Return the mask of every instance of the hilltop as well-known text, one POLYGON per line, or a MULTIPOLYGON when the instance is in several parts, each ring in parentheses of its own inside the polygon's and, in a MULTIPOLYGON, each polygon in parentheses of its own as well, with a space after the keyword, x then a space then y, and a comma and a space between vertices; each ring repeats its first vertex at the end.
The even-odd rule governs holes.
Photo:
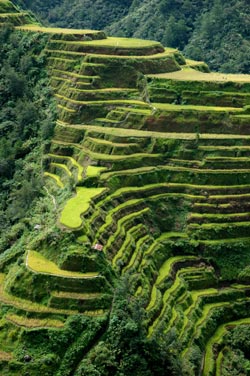
POLYGON ((29 13, 23 12, 7 0, 0 0, 1 41, 3 48, 1 59, 1 78, 5 92, 2 101, 4 123, 1 119, 1 166, 12 166, 11 177, 7 168, 1 180, 2 217, 7 219, 1 235, 0 280, 1 323, 0 366, 2 375, 93 375, 190 375, 211 375, 246 374, 249 367, 249 302, 250 152, 250 75, 212 73, 204 62, 187 59, 178 49, 163 46, 160 42, 136 38, 110 37, 103 31, 87 29, 66 29, 42 26, 29 13))

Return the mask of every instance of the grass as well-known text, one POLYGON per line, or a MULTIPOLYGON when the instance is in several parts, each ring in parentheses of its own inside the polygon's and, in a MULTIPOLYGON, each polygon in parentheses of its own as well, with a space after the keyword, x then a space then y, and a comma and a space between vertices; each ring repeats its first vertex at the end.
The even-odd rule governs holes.
MULTIPOLYGON (((53 74, 54 72, 60 74, 64 76, 68 76, 79 79, 90 79, 88 80, 96 79, 100 79, 100 76, 95 76, 83 75, 73 72, 63 70, 52 68, 53 74)), ((94 64, 92 65, 102 66, 102 64, 94 64)), ((65 60, 64 58, 63 60, 65 60)))
MULTIPOLYGON (((137 61, 152 60, 156 60, 165 59, 166 57, 170 57, 174 59, 174 53, 178 53, 178 50, 173 48, 165 48, 164 52, 157 53, 150 55, 113 55, 92 53, 88 54, 88 56, 91 60, 93 58, 101 61, 104 60, 108 59, 108 61, 123 59, 128 60, 126 59, 137 61)), ((178 69, 178 65, 176 65, 176 69, 178 69)))
POLYGON ((151 291, 151 295, 149 303, 147 307, 146 306, 146 311, 149 311, 153 309, 156 304, 158 300, 162 298, 161 295, 160 291, 157 289, 155 285, 154 284, 151 291))
POLYGON ((6 320, 18 326, 19 326, 31 329, 36 328, 60 328, 64 327, 64 323, 63 322, 59 320, 45 319, 40 319, 28 318, 23 316, 12 314, 7 314, 5 317, 6 320))
MULTIPOLYGON (((76 35, 81 35, 83 36, 87 34, 98 34, 101 32, 97 30, 83 29, 72 29, 62 28, 44 27, 33 24, 29 24, 31 25, 26 25, 18 27, 19 30, 37 32, 39 32, 47 34, 57 34, 76 35)), ((61 41, 62 43, 65 41, 61 41)))
POLYGON ((132 38, 124 38, 112 37, 108 37, 107 39, 88 41, 81 42, 81 44, 85 45, 101 47, 110 47, 130 49, 151 47, 162 46, 161 43, 155 41, 132 38))
POLYGON ((98 273, 91 272, 89 273, 82 273, 65 270, 60 269, 55 263, 45 258, 42 254, 35 251, 34 251, 29 250, 27 254, 26 263, 27 267, 31 270, 36 273, 42 274, 46 274, 59 277, 79 279, 92 278, 96 278, 98 275, 98 273))
MULTIPOLYGON (((168 132, 159 132, 131 129, 117 128, 97 126, 93 125, 79 124, 72 124, 66 123, 61 121, 61 123, 70 128, 92 130, 100 133, 122 137, 140 137, 149 138, 151 137, 156 138, 186 140, 197 140, 197 133, 190 133, 168 132)), ((199 136, 200 140, 245 140, 250 140, 250 135, 229 134, 217 133, 219 134, 201 133, 199 136)))
POLYGON ((250 82, 250 75, 244 74, 234 74, 212 73, 204 73, 196 70, 190 69, 186 69, 188 70, 183 70, 170 73, 152 74, 147 76, 152 77, 161 78, 174 80, 193 81, 219 82, 239 82, 241 83, 250 82))
POLYGON ((96 177, 100 176, 101 172, 106 171, 107 169, 106 167, 90 166, 91 165, 87 166, 86 171, 86 176, 89 177, 96 177))
MULTIPOLYGON (((74 158, 68 156, 64 156, 52 154, 48 154, 48 156, 52 158, 66 160, 70 162, 72 166, 76 167, 78 171, 78 181, 80 181, 82 179, 84 167, 79 164, 74 158)), ((71 174, 71 172, 67 170, 66 172, 71 174)), ((64 165, 60 165, 61 167, 64 165)))
POLYGON ((65 165, 64 164, 51 162, 50 166, 51 165, 53 167, 58 168, 65 172, 67 176, 68 174, 69 178, 72 174, 68 167, 65 165))
POLYGON ((98 298, 102 295, 98 293, 76 293, 72 292, 56 291, 52 291, 51 294, 51 296, 58 298, 72 299, 81 300, 89 300, 98 298))
POLYGON ((79 228, 82 224, 82 220, 81 216, 89 209, 90 205, 91 199, 99 195, 104 192, 105 188, 94 188, 76 187, 76 196, 70 199, 67 203, 62 212, 60 219, 60 223, 68 228, 75 229, 79 228))
POLYGON ((146 107, 148 107, 148 104, 140 100, 133 99, 129 99, 109 100, 98 100, 92 101, 94 100, 86 101, 81 101, 72 99, 59 94, 55 94, 55 96, 56 98, 64 100, 70 103, 72 103, 82 105, 91 105, 89 104, 96 105, 114 105, 118 104, 123 105, 121 104, 128 105, 136 105, 146 107))
POLYGON ((64 186, 63 182, 62 182, 60 177, 58 175, 47 172, 45 172, 44 175, 45 177, 49 177, 49 178, 53 179, 60 188, 63 188, 64 186))
POLYGON ((164 103, 153 103, 153 106, 157 108, 158 109, 168 111, 177 111, 188 110, 193 111, 220 112, 231 112, 229 113, 236 112, 242 112, 243 110, 242 108, 232 107, 228 107, 210 106, 190 105, 179 105, 164 103))
POLYGON ((92 159, 96 161, 119 161, 127 160, 131 159, 131 160, 139 158, 148 157, 154 159, 152 158, 157 158, 161 155, 159 154, 141 153, 127 154, 129 155, 121 154, 105 154, 100 152, 96 152, 92 151, 80 144, 69 142, 56 140, 54 139, 52 140, 54 144, 58 144, 65 145, 74 146, 78 148, 83 150, 85 154, 89 156, 92 159))

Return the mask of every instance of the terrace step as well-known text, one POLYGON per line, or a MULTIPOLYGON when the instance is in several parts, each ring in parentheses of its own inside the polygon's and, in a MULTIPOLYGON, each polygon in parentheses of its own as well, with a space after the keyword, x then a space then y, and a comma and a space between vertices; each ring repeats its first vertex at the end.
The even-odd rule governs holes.
POLYGON ((67 156, 58 155, 50 153, 46 155, 50 158, 51 161, 58 161, 67 162, 66 167, 70 169, 71 174, 75 173, 74 172, 74 170, 77 170, 77 179, 78 181, 82 180, 83 175, 84 167, 77 162, 73 157, 67 156), (73 168, 73 172, 72 170, 73 168))
POLYGON ((64 186, 64 184, 61 179, 59 175, 58 177, 58 175, 47 172, 45 172, 44 175, 47 178, 49 178, 53 180, 59 188, 63 188, 64 186))
POLYGON ((145 227, 141 224, 136 224, 128 229, 124 241, 112 260, 112 264, 116 269, 121 270, 126 263, 124 260, 124 253, 127 259, 128 257, 128 253, 130 253, 133 248, 137 238, 140 238, 143 233, 144 235, 145 229, 145 227))
POLYGON ((190 236, 196 239, 209 242, 209 240, 217 240, 221 239, 225 240, 227 238, 231 239, 231 238, 235 237, 243 238, 249 235, 250 226, 250 222, 244 222, 238 221, 240 222, 234 222, 214 223, 212 222, 199 224, 195 223, 192 223, 187 226, 187 231, 190 236))
POLYGON ((26 312, 42 314, 46 315, 55 314, 64 315, 68 316, 77 313, 77 311, 62 309, 49 308, 41 304, 36 303, 29 300, 20 298, 10 294, 4 291, 4 281, 6 276, 2 273, 0 276, 0 302, 5 305, 16 308, 17 309, 26 312))
POLYGON ((186 290, 188 285, 185 282, 185 277, 194 274, 197 280, 203 276, 196 275, 197 271, 205 271, 206 267, 202 266, 203 267, 188 267, 181 269, 177 272, 176 277, 171 287, 164 292, 162 299, 162 306, 159 313, 150 326, 148 330, 148 335, 151 336, 153 332, 154 332, 156 328, 164 318, 167 314, 169 307, 173 306, 175 300, 186 290))
POLYGON ((225 323, 219 326, 216 330, 216 331, 206 344, 204 361, 202 374, 205 376, 211 374, 213 374, 216 368, 216 374, 220 372, 220 368, 215 364, 216 354, 214 350, 220 344, 223 342, 223 339, 229 331, 241 325, 250 325, 250 318, 244 318, 242 319, 233 321, 225 323))
POLYGON ((25 316, 14 314, 9 313, 5 315, 5 319, 15 325, 20 327, 24 327, 28 329, 41 328, 54 328, 59 329, 64 327, 64 322, 60 320, 54 319, 48 319, 28 318, 25 316))
POLYGON ((76 52, 88 53, 101 54, 114 55, 114 54, 123 56, 130 55, 133 50, 134 54, 139 56, 142 55, 150 55, 160 53, 164 51, 164 49, 161 44, 157 42, 141 40, 121 38, 115 38, 110 37, 101 40, 87 41, 65 41, 53 39, 50 40, 50 49, 62 49, 71 51, 76 52))
POLYGON ((80 312, 84 313, 98 310, 108 309, 110 305, 110 298, 105 297, 102 293, 80 293, 60 291, 52 291, 49 303, 50 307, 58 308, 62 308, 62 307, 70 309, 75 309, 80 312))
POLYGON ((233 222, 250 221, 250 212, 241 212, 225 214, 204 214, 191 212, 189 215, 188 219, 188 223, 196 223, 200 224, 207 223, 228 223, 233 222))
POLYGON ((53 276, 61 278, 74 279, 80 280, 81 279, 93 279, 98 278, 99 274, 98 272, 94 272, 84 273, 60 269, 55 263, 47 259, 40 253, 33 251, 28 251, 26 258, 26 267, 34 273, 43 274, 53 277, 53 276))
POLYGON ((130 228, 140 223, 140 220, 144 220, 142 219, 148 214, 149 210, 149 208, 143 208, 142 210, 136 211, 133 212, 123 217, 117 221, 117 225, 116 229, 113 233, 108 239, 104 246, 104 250, 108 255, 110 257, 113 259, 114 255, 117 254, 118 250, 120 249, 120 245, 124 243, 126 236, 130 228))

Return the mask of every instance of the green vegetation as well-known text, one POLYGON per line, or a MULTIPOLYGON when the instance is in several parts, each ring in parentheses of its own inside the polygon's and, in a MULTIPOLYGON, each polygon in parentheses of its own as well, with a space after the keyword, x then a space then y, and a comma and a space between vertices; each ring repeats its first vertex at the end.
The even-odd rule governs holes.
MULTIPOLYGON (((0 285, 0 374, 18 376, 43 374, 49 376, 91 375, 182 376, 247 374, 249 367, 249 301, 250 151, 249 115, 250 95, 249 75, 231 75, 211 73, 205 63, 184 58, 176 48, 163 48, 161 43, 148 40, 108 37, 103 32, 86 30, 52 27, 46 28, 6 1, 0 1, 1 22, 11 21, 13 26, 1 26, 0 87, 1 114, 0 119, 0 194, 1 198, 0 285)), ((184 47, 194 31, 194 14, 213 14, 222 2, 175 2, 159 1, 154 7, 152 20, 163 11, 169 26, 160 36, 171 45, 184 47), (189 13, 189 24, 178 13, 185 8, 189 13), (176 19, 171 19, 172 10, 176 19)), ((146 16, 153 2, 138 4, 116 0, 109 16, 119 24, 118 16, 123 6, 126 26, 133 7, 138 19, 142 8, 146 16)), ((70 6, 58 0, 57 12, 70 6)), ((98 10, 105 16, 104 2, 100 1, 98 10)), ((45 12, 52 3, 47 0, 43 3, 45 12)), ((77 0, 70 4, 73 13, 77 0)), ((96 10, 94 2, 89 9, 96 10)))
POLYGON ((88 278, 95 277, 99 274, 93 273, 86 273, 86 274, 69 271, 60 269, 58 267, 56 264, 43 257, 40 253, 33 251, 28 251, 26 263, 27 267, 33 271, 33 272, 38 273, 53 275, 61 277, 70 278, 88 278))
POLYGON ((99 195, 104 192, 105 188, 87 188, 77 187, 76 192, 76 196, 68 201, 65 207, 62 212, 60 220, 61 224, 73 229, 81 227, 82 221, 81 216, 90 208, 91 199, 99 195))
POLYGON ((144 0, 139 2, 134 0, 125 1, 117 0, 112 4, 105 1, 73 0, 70 4, 63 0, 54 1, 48 0, 42 2, 38 0, 15 0, 18 4, 34 11, 39 18, 48 23, 62 27, 85 28, 105 30, 109 35, 151 39, 160 41, 165 45, 181 49, 191 58, 197 60, 204 59, 213 69, 235 73, 249 73, 249 41, 248 24, 249 4, 242 0, 230 0, 226 2, 219 0, 207 0, 187 1, 172 0, 148 1, 144 0), (85 12, 81 9, 89 9, 85 12))

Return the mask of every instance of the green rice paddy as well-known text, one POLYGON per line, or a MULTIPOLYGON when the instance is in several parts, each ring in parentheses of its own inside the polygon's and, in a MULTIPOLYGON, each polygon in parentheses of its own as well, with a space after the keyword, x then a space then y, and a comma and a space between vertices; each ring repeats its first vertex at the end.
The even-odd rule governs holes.
POLYGON ((105 191, 105 188, 94 188, 76 187, 76 196, 70 199, 66 204, 61 214, 60 223, 68 228, 75 229, 79 228, 82 224, 82 220, 81 216, 89 209, 91 200, 105 191))

